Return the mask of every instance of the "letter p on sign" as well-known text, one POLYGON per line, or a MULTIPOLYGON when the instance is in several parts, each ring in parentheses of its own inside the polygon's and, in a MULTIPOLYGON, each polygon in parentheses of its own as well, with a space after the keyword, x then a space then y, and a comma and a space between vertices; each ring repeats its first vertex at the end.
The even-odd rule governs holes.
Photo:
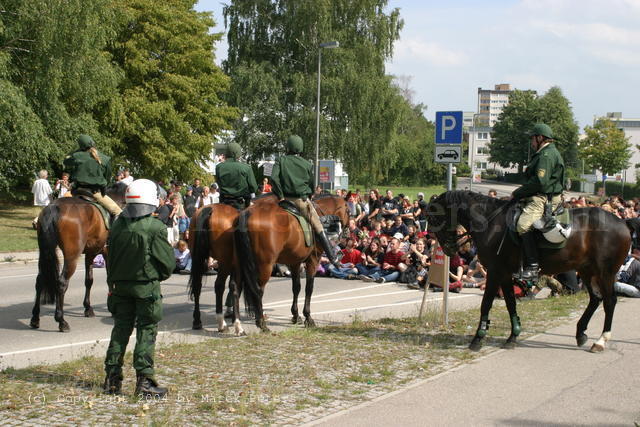
POLYGON ((451 111, 447 112, 436 112, 436 144, 462 144, 463 119, 463 115, 462 111, 451 111))

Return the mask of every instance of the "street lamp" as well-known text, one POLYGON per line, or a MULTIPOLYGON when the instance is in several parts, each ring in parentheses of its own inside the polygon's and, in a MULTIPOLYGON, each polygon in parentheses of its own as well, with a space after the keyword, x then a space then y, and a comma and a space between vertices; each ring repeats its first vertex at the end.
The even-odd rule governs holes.
POLYGON ((339 47, 339 41, 331 41, 329 42, 322 43, 319 45, 318 56, 318 66, 317 97, 317 110, 316 137, 315 160, 315 187, 317 187, 319 183, 319 146, 320 124, 320 99, 321 77, 321 55, 322 49, 327 48, 335 48, 339 47))

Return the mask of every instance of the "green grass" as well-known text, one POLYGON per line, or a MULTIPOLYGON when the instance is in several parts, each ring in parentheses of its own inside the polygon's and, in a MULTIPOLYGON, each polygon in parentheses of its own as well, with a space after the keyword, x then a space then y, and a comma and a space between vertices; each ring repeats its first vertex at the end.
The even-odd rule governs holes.
MULTIPOLYGON (((0 240, 0 253, 4 252, 25 251, 37 250, 38 246, 36 233, 31 224, 33 219, 40 210, 40 208, 23 204, 13 201, 3 200, 0 204, 0 236, 3 236, 0 240)), ((1 256, 0 261, 4 261, 1 256)))
MULTIPOLYGON (((478 324, 478 308, 450 313, 448 326, 440 325, 436 311, 428 312, 424 318, 391 318, 367 321, 358 318, 351 324, 308 329, 293 327, 279 333, 253 334, 243 339, 214 339, 194 344, 176 344, 156 349, 157 378, 170 388, 169 399, 157 402, 142 402, 131 395, 135 382, 130 352, 125 359, 125 377, 123 388, 127 395, 120 400, 110 400, 101 393, 103 358, 89 357, 52 366, 36 366, 20 370, 10 369, 0 372, 0 418, 9 421, 43 423, 53 420, 58 424, 68 417, 91 424, 103 424, 105 415, 110 423, 163 425, 182 424, 248 425, 263 424, 301 424, 301 417, 318 417, 341 407, 353 405, 399 388, 411 382, 429 377, 466 363, 500 348, 510 330, 509 318, 503 301, 496 301, 491 314, 491 327, 482 352, 472 352, 466 349, 478 324)), ((522 338, 541 332, 577 316, 586 306, 586 294, 521 302, 518 306, 523 328, 522 338)), ((567 345, 576 343, 568 337, 567 345)))

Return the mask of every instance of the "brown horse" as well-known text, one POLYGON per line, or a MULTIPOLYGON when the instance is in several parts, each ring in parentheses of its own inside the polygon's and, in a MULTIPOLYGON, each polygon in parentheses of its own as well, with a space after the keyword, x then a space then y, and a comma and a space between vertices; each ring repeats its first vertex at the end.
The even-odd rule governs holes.
MULTIPOLYGON (((242 278, 242 287, 247 305, 256 315, 256 325, 264 331, 268 331, 263 315, 262 300, 263 293, 275 263, 285 264, 289 267, 292 277, 293 302, 291 308, 293 324, 300 320, 297 300, 301 288, 300 277, 300 267, 304 262, 306 273, 305 302, 303 310, 306 326, 315 326, 310 311, 310 302, 313 291, 314 280, 322 250, 318 244, 307 248, 298 220, 275 203, 263 203, 254 205, 240 214, 235 235, 235 247, 238 260, 243 260, 236 265, 237 276, 242 278)), ((347 227, 349 217, 346 203, 343 198, 329 195, 314 200, 319 216, 332 215, 337 216, 342 227, 347 227)))
MULTIPOLYGON (((92 262, 96 255, 103 253, 108 233, 102 214, 97 208, 88 202, 76 197, 66 197, 57 199, 42 211, 39 216, 37 231, 39 248, 38 273, 36 281, 36 296, 29 327, 36 329, 40 327, 40 304, 56 303, 54 319, 59 323, 59 330, 67 333, 70 329, 68 324, 64 319, 64 297, 71 277, 75 272, 79 256, 85 253, 85 294, 83 303, 85 317, 95 317, 90 302, 90 292, 93 282, 93 271, 92 262), (64 261, 61 272, 56 252, 57 246, 61 249, 64 261)), ((115 184, 107 189, 107 194, 119 205, 124 206, 124 193, 127 186, 123 184, 115 184)))
MULTIPOLYGON (((479 259, 487 270, 487 286, 482 299, 480 323, 470 346, 471 350, 479 350, 489 327, 489 313, 499 286, 502 290, 511 320, 512 332, 503 347, 514 348, 521 329, 514 296, 512 275, 520 269, 520 250, 507 234, 508 211, 513 202, 496 199, 467 191, 449 191, 438 196, 428 207, 429 230, 435 233, 446 254, 453 257, 468 235, 476 243, 479 259), (462 236, 456 234, 456 225, 463 225, 469 231, 462 236)), ((541 274, 555 274, 577 269, 590 298, 589 303, 577 324, 576 339, 578 346, 584 345, 588 339, 585 333, 589 321, 602 300, 605 313, 603 333, 591 348, 592 352, 602 352, 611 336, 611 326, 617 298, 613 289, 615 277, 629 250, 631 239, 629 228, 625 221, 599 208, 580 208, 572 210, 572 231, 563 249, 540 249, 541 274)))

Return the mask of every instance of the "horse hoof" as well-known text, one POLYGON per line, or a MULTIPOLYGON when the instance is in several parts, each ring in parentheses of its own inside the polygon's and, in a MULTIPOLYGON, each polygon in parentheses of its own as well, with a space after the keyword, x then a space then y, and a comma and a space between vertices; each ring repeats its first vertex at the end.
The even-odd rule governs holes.
POLYGON ((204 327, 203 326, 201 321, 196 322, 194 321, 192 325, 192 329, 195 330, 200 330, 204 327))
POLYGON ((260 328, 262 333, 268 333, 272 331, 266 326, 264 326, 260 328))
POLYGON ((69 332, 70 330, 70 328, 67 322, 66 321, 62 321, 64 322, 59 323, 59 331, 62 332, 69 332))
POLYGON ((316 327, 315 321, 311 318, 310 317, 305 319, 305 327, 309 328, 313 328, 316 327))
POLYGON ((298 324, 300 320, 300 317, 296 315, 297 316, 293 316, 291 320, 292 324, 298 324))
POLYGON ((224 333, 228 332, 229 328, 227 325, 223 326, 222 328, 218 327, 217 331, 220 333, 224 333))
POLYGON ((87 308, 89 309, 85 309, 84 314, 85 317, 90 318, 95 317, 95 314, 93 309, 91 308, 87 308))
POLYGON ((588 340, 588 336, 585 334, 581 334, 580 336, 576 337, 577 343, 578 346, 580 347, 584 345, 587 341, 588 340))
POLYGON ((474 339, 470 344, 469 346, 469 350, 474 351, 480 351, 482 347, 482 344, 480 340, 478 340, 474 339))
POLYGON ((40 325, 39 320, 33 320, 33 318, 30 322, 30 328, 35 329, 39 329, 39 328, 40 325))
POLYGON ((516 342, 512 341, 506 341, 502 346, 503 349, 507 349, 510 350, 515 349, 517 345, 516 342))
POLYGON ((599 344, 595 343, 594 343, 591 348, 590 351, 592 353, 600 353, 604 351, 605 347, 599 344))

